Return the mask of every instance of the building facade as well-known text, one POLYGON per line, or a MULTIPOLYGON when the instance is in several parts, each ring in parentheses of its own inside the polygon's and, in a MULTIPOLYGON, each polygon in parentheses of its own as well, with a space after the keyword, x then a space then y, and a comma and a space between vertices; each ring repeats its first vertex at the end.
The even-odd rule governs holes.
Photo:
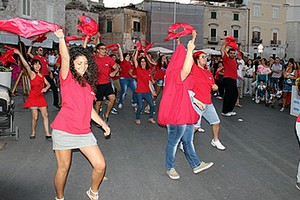
MULTIPOLYGON (((136 5, 140 9, 147 11, 148 21, 147 21, 149 29, 147 37, 148 41, 155 42, 154 46, 159 47, 164 47, 168 49, 175 50, 175 41, 170 41, 164 42, 164 38, 167 38, 169 26, 175 22, 185 22, 193 26, 197 31, 196 48, 199 49, 203 48, 203 39, 204 27, 204 6, 197 4, 182 4, 174 2, 163 2, 157 1, 148 0, 136 5)), ((185 44, 192 38, 191 37, 181 37, 181 43, 185 44)))
POLYGON ((287 15, 287 20, 286 24, 287 28, 286 41, 287 39, 286 48, 287 58, 293 58, 298 61, 300 61, 300 11, 300 1, 298 0, 288 0, 286 1, 287 15))
POLYGON ((249 45, 248 52, 255 57, 259 55, 263 57, 276 56, 283 58, 287 57, 285 51, 287 46, 286 39, 287 30, 286 23, 286 0, 260 0, 262 1, 254 0, 244 0, 244 3, 249 12, 249 28, 248 26, 250 40, 249 41, 249 45), (263 52, 259 54, 257 46, 261 44, 263 45, 263 52))
POLYGON ((241 51, 247 51, 248 37, 247 26, 248 28, 248 13, 247 9, 239 7, 231 6, 227 4, 223 6, 215 5, 210 5, 208 4, 204 6, 204 28, 204 35, 203 40, 205 48, 209 48, 219 50, 224 42, 223 39, 228 36, 233 36, 236 40, 237 44, 238 44, 241 51))

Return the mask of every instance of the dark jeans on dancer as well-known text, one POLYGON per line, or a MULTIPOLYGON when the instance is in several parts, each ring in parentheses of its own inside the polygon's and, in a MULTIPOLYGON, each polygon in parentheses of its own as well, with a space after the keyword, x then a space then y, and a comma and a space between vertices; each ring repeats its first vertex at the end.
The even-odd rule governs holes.
POLYGON ((225 92, 223 100, 223 104, 222 113, 226 114, 224 113, 232 112, 235 106, 237 100, 238 94, 237 86, 237 82, 235 79, 229 78, 223 78, 223 81, 225 92))
POLYGON ((52 90, 53 96, 53 104, 54 106, 58 106, 59 105, 58 102, 59 104, 58 99, 58 90, 56 84, 55 84, 53 79, 51 79, 49 75, 46 75, 45 77, 46 79, 49 83, 51 87, 49 88, 52 90))

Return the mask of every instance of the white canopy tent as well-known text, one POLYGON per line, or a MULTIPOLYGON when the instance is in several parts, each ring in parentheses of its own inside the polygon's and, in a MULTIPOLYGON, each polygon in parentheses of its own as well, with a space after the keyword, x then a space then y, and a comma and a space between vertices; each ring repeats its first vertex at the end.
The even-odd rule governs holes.
POLYGON ((195 50, 195 52, 198 51, 202 51, 209 55, 221 55, 221 52, 213 49, 202 49, 200 50, 195 50))
POLYGON ((151 48, 147 51, 150 52, 156 52, 166 54, 171 54, 174 52, 172 50, 162 47, 155 47, 151 48))

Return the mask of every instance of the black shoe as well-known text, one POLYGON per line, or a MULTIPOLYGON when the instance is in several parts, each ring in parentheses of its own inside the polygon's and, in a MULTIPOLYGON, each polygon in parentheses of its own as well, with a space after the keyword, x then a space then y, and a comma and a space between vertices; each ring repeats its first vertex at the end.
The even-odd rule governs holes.
POLYGON ((30 138, 31 139, 35 139, 35 135, 31 135, 30 138))
POLYGON ((45 137, 47 140, 52 139, 52 136, 45 136, 45 137))

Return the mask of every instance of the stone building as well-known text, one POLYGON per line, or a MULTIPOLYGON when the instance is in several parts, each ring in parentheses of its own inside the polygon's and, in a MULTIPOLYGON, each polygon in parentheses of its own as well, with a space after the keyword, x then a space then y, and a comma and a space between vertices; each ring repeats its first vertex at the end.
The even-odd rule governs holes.
POLYGON ((102 12, 99 13, 100 32, 102 36, 101 42, 106 43, 104 44, 117 43, 122 44, 123 51, 132 51, 134 47, 135 42, 140 41, 145 45, 146 35, 148 30, 147 23, 147 19, 146 12, 138 9, 130 5, 130 6, 118 8, 110 9, 106 9, 102 12))
POLYGON ((241 51, 247 51, 247 45, 249 41, 248 38, 247 26, 248 22, 248 13, 247 9, 241 7, 237 7, 234 5, 229 4, 225 4, 222 6, 211 4, 204 4, 204 36, 203 38, 204 48, 209 48, 213 49, 220 50, 223 43, 223 39, 228 36, 233 36, 236 40, 237 44, 238 44, 241 51))
POLYGON ((286 0, 263 0, 259 1, 255 0, 243 0, 249 12, 249 25, 248 29, 250 38, 248 52, 255 57, 261 54, 262 57, 277 56, 281 58, 286 57, 285 53, 286 45, 286 36, 287 32, 286 25, 286 0), (262 53, 259 53, 257 48, 261 43, 264 47, 262 53))
POLYGON ((300 61, 300 13, 300 1, 298 0, 287 0, 285 5, 287 9, 287 20, 286 24, 287 28, 286 41, 287 39, 286 48, 287 58, 293 58, 297 61, 300 61))

